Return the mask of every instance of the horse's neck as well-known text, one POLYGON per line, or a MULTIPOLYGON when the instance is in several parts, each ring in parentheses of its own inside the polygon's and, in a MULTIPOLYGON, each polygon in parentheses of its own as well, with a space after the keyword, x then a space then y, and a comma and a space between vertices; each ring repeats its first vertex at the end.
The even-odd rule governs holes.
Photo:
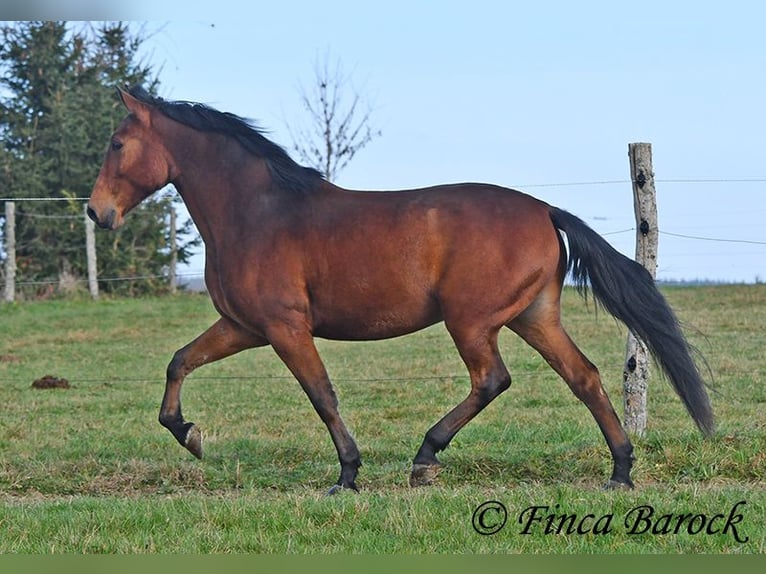
POLYGON ((262 191, 268 189, 269 175, 265 163, 234 147, 231 143, 195 134, 200 141, 181 141, 176 144, 177 151, 175 155, 179 173, 173 183, 184 201, 190 214, 207 246, 216 243, 216 234, 230 226, 233 218, 238 217, 243 209, 253 210, 253 199, 262 191))

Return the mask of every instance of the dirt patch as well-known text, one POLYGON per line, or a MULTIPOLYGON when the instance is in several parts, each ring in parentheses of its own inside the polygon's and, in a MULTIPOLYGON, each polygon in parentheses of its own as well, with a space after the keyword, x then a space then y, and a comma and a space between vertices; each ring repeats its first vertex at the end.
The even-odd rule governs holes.
POLYGON ((6 354, 0 354, 0 363, 6 362, 7 363, 17 363, 21 362, 21 357, 17 356, 18 355, 6 354))
POLYGON ((31 386, 36 389, 53 389, 58 388, 69 389, 70 385, 68 379, 55 377, 51 375, 46 375, 34 381, 31 386))

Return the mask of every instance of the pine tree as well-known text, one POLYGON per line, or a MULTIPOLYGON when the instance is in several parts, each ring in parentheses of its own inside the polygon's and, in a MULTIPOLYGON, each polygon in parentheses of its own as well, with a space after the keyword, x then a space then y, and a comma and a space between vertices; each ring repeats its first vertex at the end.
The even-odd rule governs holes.
MULTIPOLYGON (((156 91, 158 83, 150 66, 137 60, 144 35, 134 32, 125 23, 105 23, 96 28, 85 24, 76 29, 63 22, 19 22, 0 26, 0 188, 2 197, 70 199, 70 201, 18 202, 16 226, 17 250, 17 281, 30 286, 22 291, 28 295, 45 296, 66 285, 76 285, 86 274, 82 202, 71 200, 88 196, 98 172, 109 136, 125 114, 114 89, 118 85, 141 83, 151 91, 156 91)), ((171 200, 167 194, 159 194, 159 198, 144 203, 118 233, 97 235, 99 276, 104 278, 157 277, 163 274, 169 261, 168 216, 171 200)), ((132 294, 161 291, 166 282, 146 279, 102 282, 102 291, 132 294)), ((179 262, 187 261, 197 240, 193 240, 180 247, 179 262)))

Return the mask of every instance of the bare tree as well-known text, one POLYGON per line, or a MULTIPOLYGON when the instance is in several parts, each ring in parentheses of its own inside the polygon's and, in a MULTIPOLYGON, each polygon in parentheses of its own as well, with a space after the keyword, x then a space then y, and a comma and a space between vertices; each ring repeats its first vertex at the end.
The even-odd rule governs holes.
POLYGON ((373 128, 370 123, 372 109, 364 103, 359 93, 350 86, 350 77, 344 74, 339 58, 332 65, 328 53, 321 62, 318 57, 314 67, 314 82, 308 90, 302 85, 298 86, 302 106, 308 117, 307 125, 293 129, 288 123, 287 127, 293 142, 293 148, 304 163, 320 171, 328 180, 333 181, 340 171, 347 166, 356 154, 376 137, 381 136, 381 131, 373 128))

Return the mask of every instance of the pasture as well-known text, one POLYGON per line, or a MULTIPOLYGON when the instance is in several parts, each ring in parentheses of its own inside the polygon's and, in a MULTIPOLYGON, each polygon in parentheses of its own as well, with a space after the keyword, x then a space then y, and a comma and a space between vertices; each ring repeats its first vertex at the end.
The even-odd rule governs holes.
MULTIPOLYGON (((412 489, 407 484, 411 460, 427 429, 468 393, 468 374, 441 324, 407 337, 372 343, 317 343, 334 382, 343 416, 361 449, 360 492, 323 496, 337 477, 338 463, 329 435, 297 383, 270 349, 251 350, 199 369, 188 378, 183 389, 184 413, 204 430, 205 459, 196 461, 157 421, 166 367, 174 352, 210 325, 217 316, 206 296, 194 294, 137 300, 67 300, 0 305, 0 553, 637 553, 762 553, 766 548, 766 392, 763 350, 766 345, 766 285, 665 288, 664 293, 687 327, 687 336, 707 359, 717 391, 710 393, 719 428, 713 440, 703 440, 667 383, 654 374, 649 387, 649 429, 646 437, 635 439, 634 491, 602 492, 610 471, 609 452, 592 417, 542 359, 511 332, 502 334, 501 349, 514 381, 511 387, 463 430, 440 457, 444 465, 436 486, 412 489), (471 523, 478 505, 494 499, 507 508, 507 524, 494 535, 479 535, 471 523), (47 374, 68 379, 69 389, 34 389, 31 383, 47 374), (524 525, 530 507, 539 507, 540 520, 524 525), (562 514, 576 517, 557 529, 562 514)), ((620 416, 625 329, 567 288, 563 302, 563 321, 573 338, 598 368, 620 416)), ((484 516, 489 527, 499 523, 498 512, 484 516)))

